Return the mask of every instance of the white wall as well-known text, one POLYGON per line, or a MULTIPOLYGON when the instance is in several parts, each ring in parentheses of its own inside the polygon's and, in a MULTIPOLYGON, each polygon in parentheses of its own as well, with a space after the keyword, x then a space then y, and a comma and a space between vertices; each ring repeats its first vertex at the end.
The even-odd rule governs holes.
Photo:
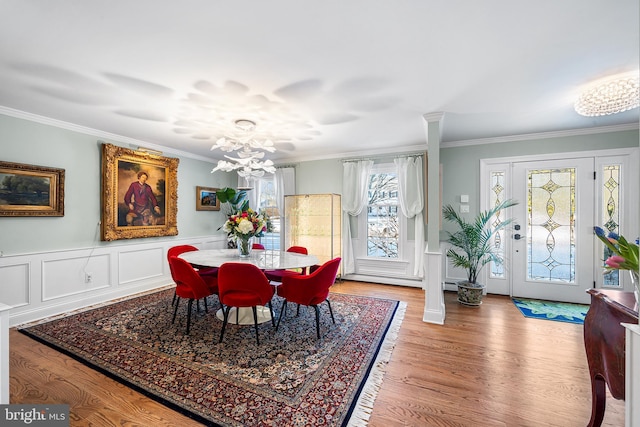
POLYGON ((210 173, 214 163, 181 155, 163 154, 168 157, 178 157, 178 236, 123 240, 108 242, 101 241, 99 229, 101 197, 101 141, 132 148, 129 144, 85 133, 4 115, 0 115, 0 160, 5 161, 65 169, 65 215, 61 217, 0 217, 0 302, 10 306, 10 324, 14 325, 172 283, 166 260, 166 250, 171 246, 187 243, 201 247, 224 247, 225 234, 218 229, 226 220, 220 211, 196 211, 196 186, 222 187, 235 185, 236 175, 222 172, 210 173), (86 280, 85 273, 91 273, 91 281, 86 280))

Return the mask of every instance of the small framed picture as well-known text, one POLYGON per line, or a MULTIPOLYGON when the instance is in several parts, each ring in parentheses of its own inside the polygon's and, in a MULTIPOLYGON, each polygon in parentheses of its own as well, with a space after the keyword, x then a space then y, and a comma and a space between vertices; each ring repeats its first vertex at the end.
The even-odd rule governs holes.
POLYGON ((206 187, 196 186, 196 210, 201 211, 220 211, 220 202, 216 194, 217 188, 206 187))
POLYGON ((65 170, 63 169, 0 161, 0 216, 64 216, 64 188, 65 170))

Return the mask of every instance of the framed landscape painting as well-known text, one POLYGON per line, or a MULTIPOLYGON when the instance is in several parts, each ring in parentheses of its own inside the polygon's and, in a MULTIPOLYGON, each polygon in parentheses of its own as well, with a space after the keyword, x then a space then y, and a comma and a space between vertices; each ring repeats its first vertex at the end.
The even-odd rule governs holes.
POLYGON ((102 240, 108 241, 113 240, 177 235, 177 170, 179 159, 164 157, 143 151, 137 151, 104 143, 102 151, 102 219, 101 224, 102 240))
POLYGON ((64 216, 64 188, 65 170, 63 169, 0 161, 0 216, 64 216))
POLYGON ((203 211, 220 211, 220 202, 217 196, 216 192, 219 188, 215 188, 196 186, 196 210, 203 211))

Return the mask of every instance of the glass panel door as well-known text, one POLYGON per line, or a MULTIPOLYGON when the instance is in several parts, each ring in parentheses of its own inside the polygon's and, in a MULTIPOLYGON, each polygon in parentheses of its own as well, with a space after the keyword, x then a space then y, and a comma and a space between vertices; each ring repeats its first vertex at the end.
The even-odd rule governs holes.
POLYGON ((572 159, 570 160, 526 162, 514 163, 513 175, 514 181, 514 197, 521 203, 514 208, 515 224, 520 226, 520 232, 513 232, 513 278, 512 296, 561 301, 588 303, 589 297, 585 290, 593 286, 592 254, 594 241, 592 229, 594 222, 593 208, 594 182, 593 176, 594 166, 593 159, 572 159))

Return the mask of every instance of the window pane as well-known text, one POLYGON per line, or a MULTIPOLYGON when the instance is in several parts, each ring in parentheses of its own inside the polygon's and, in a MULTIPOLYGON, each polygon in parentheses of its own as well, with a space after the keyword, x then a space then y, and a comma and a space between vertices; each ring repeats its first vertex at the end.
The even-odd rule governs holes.
MULTIPOLYGON (((619 202, 620 194, 620 165, 605 165, 602 170, 603 176, 602 198, 603 202, 602 211, 601 215, 604 220, 604 227, 610 232, 614 232, 619 234, 620 218, 619 202)), ((604 275, 603 280, 603 285, 609 287, 619 287, 623 284, 620 283, 619 270, 611 270, 610 273, 604 275)), ((602 259, 605 260, 613 254, 610 249, 602 244, 602 259)))
POLYGON ((276 205, 275 183, 273 179, 260 179, 260 199, 258 203, 259 209, 268 216, 268 231, 264 233, 264 236, 260 238, 260 243, 264 245, 265 249, 280 250, 280 215, 276 205))
POLYGON ((528 278, 540 281, 560 281, 574 284, 575 278, 575 217, 576 213, 575 192, 575 168, 545 169, 528 171, 528 222, 527 226, 528 252, 527 258, 528 264, 528 278))
MULTIPOLYGON (((505 200, 506 191, 505 184, 505 171, 492 171, 490 178, 491 187, 490 190, 490 201, 491 207, 497 206, 505 200)), ((492 243, 495 252, 500 258, 504 259, 505 230, 503 229, 494 234, 492 243)), ((504 278, 505 276, 504 263, 497 264, 491 261, 490 266, 490 276, 493 278, 504 278)), ((492 227, 497 227, 503 221, 503 212, 500 211, 495 215, 492 227)))
POLYGON ((369 176, 367 216, 367 256, 373 257, 398 258, 398 240, 399 236, 398 211, 398 188, 397 177, 395 173, 374 173, 369 176))

